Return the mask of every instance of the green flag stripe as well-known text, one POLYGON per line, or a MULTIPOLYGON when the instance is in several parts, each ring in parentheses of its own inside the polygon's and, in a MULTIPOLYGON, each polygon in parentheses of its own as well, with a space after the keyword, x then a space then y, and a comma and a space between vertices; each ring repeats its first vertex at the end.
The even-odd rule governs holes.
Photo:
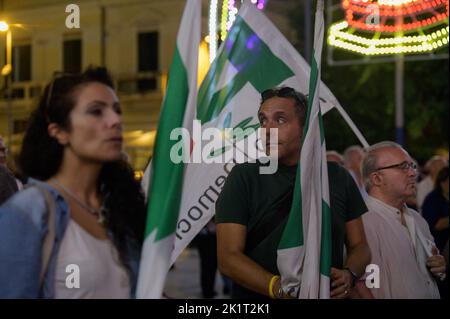
MULTIPOLYGON (((299 162, 298 172, 300 172, 296 177, 294 192, 293 202, 290 213, 288 222, 279 244, 278 249, 285 249, 303 245, 304 241, 302 227, 298 227, 298 225, 302 225, 301 188, 301 170, 299 162)), ((308 100, 308 107, 307 114, 303 136, 303 144, 309 129, 312 107, 314 96, 318 82, 318 67, 315 58, 313 57, 311 71, 309 91, 310 93, 308 100)), ((313 52, 314 57, 315 52, 313 52)))
POLYGON ((250 83, 256 90, 260 92, 277 85, 288 78, 293 76, 294 72, 278 57, 274 54, 270 48, 251 28, 239 15, 235 20, 233 29, 230 32, 225 41, 223 50, 215 60, 199 90, 197 109, 197 118, 204 122, 208 122, 216 118, 224 108, 244 86, 245 84, 250 83), (238 72, 231 81, 220 90, 216 91, 220 76, 227 60, 238 72))
POLYGON ((206 122, 210 120, 207 114, 209 113, 212 114, 217 112, 211 111, 209 109, 211 100, 216 92, 216 86, 219 80, 224 68, 228 55, 222 52, 213 62, 201 85, 198 92, 197 111, 197 118, 203 122, 206 122))
POLYGON ((315 58, 315 53, 313 50, 313 56, 311 68, 311 71, 309 87, 308 108, 303 137, 304 136, 305 138, 308 131, 309 127, 312 108, 312 104, 314 99, 314 97, 318 83, 318 67, 317 62, 315 58))
POLYGON ((154 172, 148 199, 148 215, 145 235, 146 237, 155 229, 157 229, 156 241, 162 239, 174 232, 176 226, 181 197, 182 181, 184 167, 183 163, 176 164, 171 161, 170 156, 170 150, 177 141, 170 141, 170 132, 175 128, 183 126, 183 122, 186 104, 189 92, 187 72, 181 58, 178 48, 176 48, 169 76, 169 80, 166 92, 176 92, 171 94, 166 94, 158 127, 155 145, 152 171, 154 172), (165 211, 165 215, 160 213, 165 211))
MULTIPOLYGON (((320 137, 321 146, 322 145, 325 143, 325 133, 323 121, 322 114, 319 118, 320 137)), ((320 110, 319 111, 320 113, 320 110)))

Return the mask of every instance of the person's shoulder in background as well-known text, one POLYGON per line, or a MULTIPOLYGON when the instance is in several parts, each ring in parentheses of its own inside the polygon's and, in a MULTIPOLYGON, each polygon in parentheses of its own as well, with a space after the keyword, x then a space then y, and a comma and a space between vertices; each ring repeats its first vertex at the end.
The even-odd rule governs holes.
POLYGON ((18 186, 15 178, 11 171, 6 167, 2 165, 0 165, 0 205, 2 204, 11 197, 14 193, 18 191, 18 186))

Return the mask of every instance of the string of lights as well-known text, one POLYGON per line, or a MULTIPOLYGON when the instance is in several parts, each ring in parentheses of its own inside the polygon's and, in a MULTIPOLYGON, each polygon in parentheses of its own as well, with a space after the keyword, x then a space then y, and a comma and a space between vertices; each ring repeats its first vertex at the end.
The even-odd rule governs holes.
POLYGON ((344 21, 331 26, 328 41, 330 45, 365 55, 375 55, 419 53, 429 52, 448 44, 449 40, 449 27, 447 26, 427 35, 423 35, 395 37, 382 39, 370 39, 365 37, 352 34, 342 31, 348 27, 348 23, 344 21))
POLYGON ((354 2, 348 2, 348 0, 344 0, 343 6, 346 11, 346 20, 350 26, 357 29, 379 32, 397 32, 413 30, 420 28, 425 28, 436 25, 445 21, 449 17, 448 10, 448 0, 442 0, 420 1, 412 11, 409 7, 397 7, 394 11, 393 9, 385 10, 381 9, 381 6, 362 2, 364 7, 363 10, 353 10, 357 7, 354 2), (378 16, 381 23, 367 23, 374 15, 378 16), (400 17, 401 22, 397 23, 400 17))
POLYGON ((408 6, 400 6, 395 7, 389 6, 384 6, 379 4, 375 4, 371 2, 351 1, 345 0, 342 5, 343 9, 349 12, 360 14, 365 14, 372 13, 376 9, 380 17, 392 17, 409 15, 414 14, 420 14, 431 9, 435 9, 443 6, 448 12, 448 8, 449 0, 424 0, 416 2, 408 6))
POLYGON ((366 17, 356 20, 351 16, 347 16, 347 21, 350 26, 357 29, 371 31, 391 33, 405 31, 414 30, 420 28, 425 28, 430 26, 434 26, 437 24, 445 22, 449 18, 448 13, 441 14, 436 12, 432 17, 420 19, 417 19, 416 21, 408 23, 395 24, 395 20, 393 19, 392 23, 396 25, 370 24, 368 24, 364 21, 368 18, 366 17))
POLYGON ((216 0, 211 0, 210 2, 209 19, 209 35, 208 39, 209 49, 209 59, 210 63, 215 59, 217 52, 217 11, 218 1, 216 0))
POLYGON ((448 30, 449 18, 449 0, 384 0, 342 0, 342 6, 345 11, 345 20, 332 25, 329 29, 328 43, 332 46, 365 55, 413 54, 431 52, 449 43, 449 34, 448 30))
MULTIPOLYGON (((217 33, 219 28, 220 40, 224 41, 236 18, 238 11, 237 4, 238 0, 223 0, 222 3, 220 17, 220 22, 218 27, 217 23, 218 15, 218 9, 220 1, 216 0, 210 0, 209 17, 209 34, 207 39, 209 43, 210 61, 211 63, 216 56, 217 52, 218 42, 218 37, 217 33)), ((266 6, 267 0, 250 0, 259 10, 263 10, 266 6)))

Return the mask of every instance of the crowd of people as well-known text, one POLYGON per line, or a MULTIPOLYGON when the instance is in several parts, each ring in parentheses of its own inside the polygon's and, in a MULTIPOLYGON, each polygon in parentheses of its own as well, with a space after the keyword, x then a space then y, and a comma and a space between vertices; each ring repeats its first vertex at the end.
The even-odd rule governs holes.
MULTIPOLYGON (((123 150, 121 107, 108 72, 103 68, 90 68, 81 74, 59 74, 47 85, 36 109, 31 116, 17 161, 21 176, 26 176, 25 185, 9 170, 6 163, 7 150, 0 136, 0 298, 134 298, 145 223, 145 197, 123 150), (80 277, 77 290, 67 288, 67 267, 74 264, 79 265, 80 277)), ((433 156, 421 172, 414 159, 402 146, 390 141, 383 141, 364 149, 358 146, 349 146, 342 155, 335 151, 327 152, 330 195, 332 247, 330 298, 447 298, 448 294, 449 182, 447 158, 433 156), (371 264, 379 268, 379 287, 366 286, 366 267, 371 264)), ((278 170, 272 175, 259 175, 260 162, 237 164, 231 171, 216 202, 215 216, 196 238, 201 260, 203 298, 214 298, 214 280, 217 267, 221 271, 232 298, 296 298, 283 287, 277 263, 277 249, 291 205, 307 108, 307 98, 290 87, 276 87, 262 92, 257 115, 262 129, 278 128, 278 170)), ((274 145, 266 144, 266 151, 269 156, 274 145)))

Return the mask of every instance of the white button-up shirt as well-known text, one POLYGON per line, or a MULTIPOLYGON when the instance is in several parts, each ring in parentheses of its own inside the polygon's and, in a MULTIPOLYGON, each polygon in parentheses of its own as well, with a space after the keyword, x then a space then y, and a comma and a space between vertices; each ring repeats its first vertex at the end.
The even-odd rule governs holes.
POLYGON ((415 211, 406 207, 402 209, 404 217, 405 225, 402 224, 401 215, 399 210, 373 197, 367 196, 366 203, 369 211, 362 216, 367 240, 371 250, 372 259, 371 263, 379 266, 380 274, 379 288, 372 288, 371 291, 375 298, 440 298, 436 282, 426 265, 426 261, 431 252, 434 241, 426 221, 415 211))

